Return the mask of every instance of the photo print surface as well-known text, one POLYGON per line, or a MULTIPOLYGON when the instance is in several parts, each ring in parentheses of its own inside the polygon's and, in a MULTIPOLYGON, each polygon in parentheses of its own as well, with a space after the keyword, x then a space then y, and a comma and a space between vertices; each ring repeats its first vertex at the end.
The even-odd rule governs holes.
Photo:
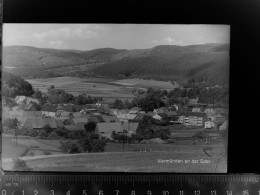
POLYGON ((194 173, 227 173, 227 167, 229 80, 230 25, 226 25, 122 24, 11 24, 5 23, 3 27, 2 108, 2 153, 3 169, 10 171, 45 171, 102 172, 159 172, 194 173))

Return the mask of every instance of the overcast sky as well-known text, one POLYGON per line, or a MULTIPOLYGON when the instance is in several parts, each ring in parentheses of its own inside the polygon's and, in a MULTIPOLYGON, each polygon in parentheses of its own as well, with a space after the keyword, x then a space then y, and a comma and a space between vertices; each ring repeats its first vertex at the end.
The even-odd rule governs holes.
POLYGON ((230 26, 226 25, 166 25, 132 24, 4 24, 3 33, 3 45, 20 45, 33 46, 42 48, 71 49, 88 50, 107 47, 119 49, 139 49, 150 48, 159 45, 189 45, 211 43, 229 43, 230 39, 230 26))

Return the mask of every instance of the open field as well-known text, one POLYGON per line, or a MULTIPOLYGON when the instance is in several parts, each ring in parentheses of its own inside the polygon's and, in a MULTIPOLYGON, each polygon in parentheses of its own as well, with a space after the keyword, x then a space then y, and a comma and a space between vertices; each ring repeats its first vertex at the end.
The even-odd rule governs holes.
POLYGON ((164 81, 147 80, 139 79, 135 78, 137 79, 128 79, 118 80, 111 83, 114 83, 127 86, 136 86, 142 88, 147 88, 151 87, 157 89, 165 89, 172 90, 177 87, 179 87, 179 85, 175 83, 176 84, 172 84, 169 80, 168 82, 164 81))
POLYGON ((18 143, 19 147, 14 147, 14 144, 10 137, 3 136, 3 166, 4 170, 13 170, 13 159, 19 158, 25 161, 26 165, 33 171, 78 171, 85 172, 98 171, 143 172, 215 172, 226 172, 226 158, 221 156, 224 154, 225 149, 223 141, 204 143, 206 142, 199 142, 195 143, 192 141, 178 141, 171 144, 127 144, 123 145, 118 143, 108 143, 104 153, 96 153, 74 154, 66 155, 59 151, 60 140, 54 140, 36 139, 28 137, 18 138, 18 143), (184 163, 184 160, 200 160, 202 159, 211 161, 207 163, 184 163), (158 162, 159 159, 164 160, 182 160, 182 163, 167 162, 167 163, 158 162), (20 157, 27 149, 34 147, 30 152, 34 154, 32 156, 28 154, 28 156, 20 157), (210 147, 209 156, 202 150, 210 147), (43 155, 44 151, 48 151, 50 155, 43 155), (148 152, 141 152, 146 150, 148 152), (216 162, 220 159, 220 162, 216 162))
POLYGON ((58 89, 62 89, 66 91, 64 92, 70 93, 74 95, 85 94, 90 95, 94 97, 103 97, 103 99, 109 101, 109 100, 114 101, 114 99, 120 99, 127 100, 125 99, 131 100, 135 97, 132 93, 133 89, 125 87, 126 86, 115 84, 109 82, 114 81, 110 79, 84 79, 73 77, 55 77, 55 78, 33 79, 28 79, 27 81, 31 83, 34 88, 37 88, 43 92, 47 92, 47 88, 51 85, 53 85, 58 89))
POLYGON ((178 85, 174 85, 170 82, 150 80, 136 79, 115 80, 111 79, 97 78, 90 78, 86 79, 74 77, 55 77, 53 78, 29 79, 25 80, 31 83, 34 88, 37 88, 43 92, 47 92, 47 88, 51 85, 53 85, 58 89, 62 89, 69 93, 75 95, 84 94, 90 95, 94 97, 103 97, 104 100, 108 102, 114 101, 116 99, 128 100, 132 100, 135 96, 132 91, 136 89, 139 90, 145 90, 150 87, 158 89, 173 89, 178 85))
MULTIPOLYGON (((32 171, 64 171, 87 172, 184 172, 186 173, 191 172, 195 173, 202 172, 226 172, 226 159, 224 158, 217 164, 218 157, 208 157, 204 152, 194 153, 187 153, 175 151, 153 151, 151 152, 116 152, 76 154, 66 155, 37 156, 35 157, 20 157, 32 171), (202 163, 200 159, 207 160, 207 163, 202 163), (186 160, 190 160, 188 163, 184 163, 186 160), (196 163, 192 163, 192 160, 196 160, 196 163), (179 163, 175 162, 174 160, 179 160, 179 163), (159 160, 168 160, 168 162, 164 161, 165 162, 159 160)), ((3 168, 8 170, 8 167, 12 169, 10 160, 6 159, 3 163, 3 168), (6 162, 10 163, 5 166, 6 162)))

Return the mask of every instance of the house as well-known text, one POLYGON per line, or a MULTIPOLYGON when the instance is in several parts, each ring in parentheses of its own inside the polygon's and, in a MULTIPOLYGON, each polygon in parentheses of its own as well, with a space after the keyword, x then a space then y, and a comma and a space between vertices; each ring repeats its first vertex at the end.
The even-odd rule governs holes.
POLYGON ((59 104, 57 107, 57 112, 61 111, 61 112, 65 111, 65 110, 63 106, 59 104))
POLYGON ((141 112, 141 108, 137 107, 135 107, 131 108, 131 110, 129 112, 129 114, 138 114, 139 112, 140 110, 141 112))
POLYGON ((224 123, 224 122, 227 118, 227 117, 220 114, 218 114, 214 116, 214 123, 219 125, 224 123))
POLYGON ((202 112, 201 108, 197 107, 193 107, 195 108, 192 108, 192 112, 201 113, 202 112))
POLYGON ((130 110, 128 109, 111 109, 112 114, 116 116, 123 114, 128 114, 130 110))
POLYGON ((178 122, 182 124, 185 122, 185 117, 186 116, 182 115, 178 117, 178 122))
POLYGON ((119 114, 118 116, 117 114, 117 119, 118 117, 119 121, 126 122, 129 120, 134 120, 137 115, 138 114, 119 114))
POLYGON ((167 108, 163 107, 156 109, 153 110, 154 115, 155 114, 166 113, 168 111, 167 108))
POLYGON ((164 113, 159 113, 161 114, 155 114, 153 117, 154 119, 159 120, 163 120, 168 119, 168 115, 164 113))
POLYGON ((98 121, 97 117, 95 117, 91 116, 93 117, 88 117, 89 122, 98 123, 99 123, 99 119, 98 121))
POLYGON ((30 104, 20 104, 19 107, 20 110, 29 111, 38 111, 39 108, 37 104, 33 103, 28 103, 30 104))
POLYGON ((112 139, 111 135, 113 131, 116 133, 122 133, 123 131, 122 127, 121 122, 115 122, 113 123, 97 123, 95 130, 95 132, 100 134, 101 136, 105 138, 112 139))
POLYGON ((105 123, 106 122, 119 122, 119 120, 116 116, 110 115, 101 115, 105 123))
POLYGON ((214 122, 210 121, 206 121, 204 125, 205 130, 206 129, 210 129, 215 127, 215 126, 214 122))
POLYGON ((189 99, 189 104, 197 104, 199 99, 200 98, 197 98, 193 99, 189 99))
POLYGON ((203 113, 198 113, 193 112, 185 114, 184 124, 187 126, 203 126, 203 118, 205 118, 205 114, 203 113))
POLYGON ((206 108, 204 111, 204 113, 208 115, 216 113, 215 112, 213 108, 206 108))
POLYGON ((227 130, 228 126, 228 120, 225 120, 223 124, 219 126, 219 130, 227 130))
POLYGON ((61 124, 54 119, 50 118, 28 118, 24 124, 22 128, 24 129, 33 130, 33 129, 38 130, 43 129, 47 126, 48 126, 53 129, 57 129, 59 126, 61 124))
POLYGON ((47 104, 44 104, 41 110, 42 114, 46 116, 55 117, 55 114, 57 110, 56 106, 54 104, 50 104, 46 103, 47 104))
POLYGON ((127 135, 137 134, 136 133, 136 132, 139 126, 139 123, 137 122, 123 122, 122 124, 121 122, 122 128, 122 129, 127 131, 128 132, 127 135))
POLYGON ((26 96, 16 96, 15 98, 15 102, 18 104, 26 104, 26 96))

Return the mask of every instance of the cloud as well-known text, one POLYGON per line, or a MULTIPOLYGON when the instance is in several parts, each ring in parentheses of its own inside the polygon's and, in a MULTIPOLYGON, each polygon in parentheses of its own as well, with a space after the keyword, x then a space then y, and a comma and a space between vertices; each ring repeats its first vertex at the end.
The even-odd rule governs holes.
POLYGON ((176 44, 176 40, 174 38, 168 37, 166 37, 160 40, 153 40, 151 43, 155 45, 163 45, 168 44, 166 45, 176 44))
POLYGON ((45 32, 35 33, 32 34, 32 37, 35 41, 40 42, 46 41, 49 40, 63 39, 72 40, 84 38, 85 39, 98 37, 99 33, 96 31, 90 29, 77 27, 78 28, 67 27, 63 27, 58 29, 50 30, 45 32))

